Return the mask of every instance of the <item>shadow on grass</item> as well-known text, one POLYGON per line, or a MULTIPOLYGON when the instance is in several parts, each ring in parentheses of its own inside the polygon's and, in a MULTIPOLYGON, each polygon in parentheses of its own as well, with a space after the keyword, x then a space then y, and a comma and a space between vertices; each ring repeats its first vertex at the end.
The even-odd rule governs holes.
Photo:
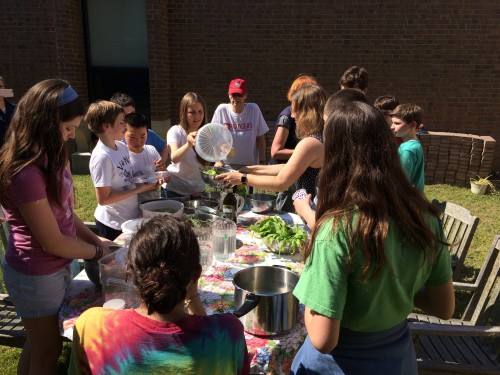
MULTIPOLYGON (((455 312, 453 317, 457 319, 461 318, 473 293, 469 291, 457 290, 455 292, 455 312)), ((475 281, 480 271, 481 270, 470 266, 464 265, 460 273, 458 280, 453 280, 455 281, 473 284, 475 281)))
POLYGON ((56 374, 60 375, 67 374, 70 361, 71 353, 72 343, 65 342, 64 344, 63 342, 63 347, 62 352, 58 360, 56 370, 56 374))
MULTIPOLYGON (((3 375, 15 375, 17 372, 17 366, 22 350, 23 349, 9 347, 5 346, 0 346, 0 360, 1 366, 0 373, 3 375)), ((71 343, 64 342, 62 352, 58 360, 56 367, 55 375, 65 375, 68 373, 68 369, 70 360, 71 350, 71 343)))
POLYGON ((480 270, 479 268, 472 267, 468 265, 463 265, 463 266, 458 279, 453 281, 471 283, 475 283, 476 279, 479 274, 480 270))

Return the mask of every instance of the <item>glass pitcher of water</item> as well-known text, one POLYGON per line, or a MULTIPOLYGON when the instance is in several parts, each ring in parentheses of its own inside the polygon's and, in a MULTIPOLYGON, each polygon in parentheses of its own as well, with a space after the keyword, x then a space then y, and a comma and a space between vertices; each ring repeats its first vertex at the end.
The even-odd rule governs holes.
POLYGON ((213 255, 217 261, 225 261, 228 259, 233 257, 235 252, 236 246, 236 230, 237 228, 236 223, 230 220, 221 218, 214 221, 212 225, 213 255))

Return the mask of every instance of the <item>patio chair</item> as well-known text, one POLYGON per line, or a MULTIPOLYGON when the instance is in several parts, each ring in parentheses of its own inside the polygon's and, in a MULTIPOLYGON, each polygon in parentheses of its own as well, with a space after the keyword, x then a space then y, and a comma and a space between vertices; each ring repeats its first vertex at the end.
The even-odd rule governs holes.
MULTIPOLYGON (((1 245, 0 252, 0 261, 3 261, 7 247, 8 240, 10 229, 8 222, 1 222, 0 225, 0 247, 1 245)), ((2 207, 0 205, 0 218, 5 218, 2 207)))
POLYGON ((409 319, 409 326, 413 335, 419 370, 419 374, 442 374, 449 373, 472 374, 500 374, 500 365, 499 361, 500 349, 500 318, 499 314, 500 270, 500 235, 497 235, 474 284, 462 283, 454 283, 455 290, 465 290, 471 293, 469 302, 461 318, 457 319, 443 320, 423 314, 410 314, 409 319))
MULTIPOLYGON (((15 312, 12 302, 7 294, 0 294, 0 345, 22 348, 26 338, 26 333, 20 317, 15 312)), ((0 235, 1 247, 0 256, 2 262, 7 248, 7 246, 10 228, 8 222, 2 222, 0 225, 0 235)), ((3 218, 5 217, 2 209, 0 206, 0 217, 3 218)))
POLYGON ((0 294, 0 345, 21 348, 23 347, 26 339, 26 332, 20 317, 16 313, 8 295, 4 294, 0 294))
POLYGON ((447 242, 450 243, 450 253, 452 258, 453 276, 453 281, 458 278, 462 269, 468 251, 479 222, 479 217, 471 215, 470 211, 463 207, 450 202, 440 202, 435 199, 431 202, 443 212, 442 219, 447 242))

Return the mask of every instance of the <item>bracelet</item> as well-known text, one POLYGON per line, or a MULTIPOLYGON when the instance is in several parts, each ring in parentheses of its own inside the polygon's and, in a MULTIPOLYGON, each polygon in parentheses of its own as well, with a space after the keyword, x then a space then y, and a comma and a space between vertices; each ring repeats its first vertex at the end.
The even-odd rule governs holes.
POLYGON ((96 261, 102 258, 103 254, 103 248, 96 245, 95 247, 96 251, 94 258, 91 259, 96 261))
POLYGON ((187 309, 192 301, 193 300, 196 298, 200 297, 200 295, 201 294, 197 293, 185 301, 184 305, 184 309, 185 308, 187 309))

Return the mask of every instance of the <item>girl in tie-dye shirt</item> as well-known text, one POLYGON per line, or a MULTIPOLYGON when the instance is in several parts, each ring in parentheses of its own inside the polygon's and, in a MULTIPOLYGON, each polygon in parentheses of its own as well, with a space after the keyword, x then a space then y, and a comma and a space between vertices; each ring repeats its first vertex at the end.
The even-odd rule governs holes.
POLYGON ((69 374, 245 374, 249 374, 249 362, 242 324, 232 314, 206 315, 197 290, 197 282, 202 270, 199 264, 199 247, 195 236, 189 224, 182 220, 169 215, 154 217, 141 227, 132 240, 129 248, 127 272, 140 292, 142 303, 137 309, 115 310, 103 308, 93 308, 82 314, 76 322, 72 357, 69 374))

